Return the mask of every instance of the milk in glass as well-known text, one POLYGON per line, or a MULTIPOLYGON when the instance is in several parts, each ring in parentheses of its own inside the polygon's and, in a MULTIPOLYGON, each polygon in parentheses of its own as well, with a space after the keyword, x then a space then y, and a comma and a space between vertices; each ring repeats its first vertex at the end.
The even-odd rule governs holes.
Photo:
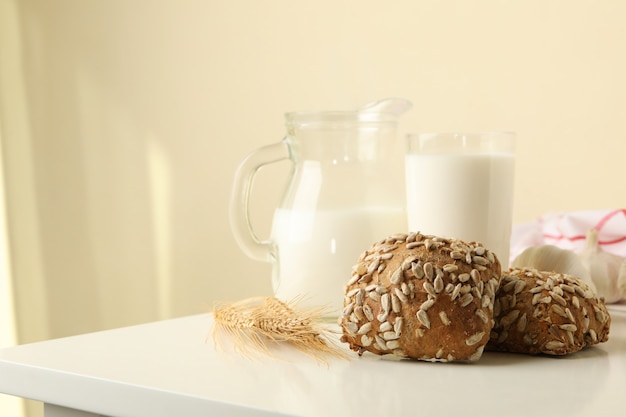
POLYGON ((479 241, 496 254, 503 268, 507 268, 509 260, 513 195, 514 155, 507 153, 457 153, 449 154, 406 154, 407 213, 409 230, 446 237, 452 237, 468 241, 479 241))

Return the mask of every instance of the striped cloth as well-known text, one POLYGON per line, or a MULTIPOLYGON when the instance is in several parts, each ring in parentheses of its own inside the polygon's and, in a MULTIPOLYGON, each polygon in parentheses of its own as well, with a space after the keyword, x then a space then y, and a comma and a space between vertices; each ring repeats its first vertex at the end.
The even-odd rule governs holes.
POLYGON ((568 249, 578 253, 584 247, 587 230, 597 229, 600 246, 606 251, 626 258, 626 209, 610 209, 608 210, 594 210, 570 212, 558 212, 546 214, 538 218, 534 221, 514 226, 511 238, 511 261, 528 247, 546 244, 554 245, 563 249, 568 249))

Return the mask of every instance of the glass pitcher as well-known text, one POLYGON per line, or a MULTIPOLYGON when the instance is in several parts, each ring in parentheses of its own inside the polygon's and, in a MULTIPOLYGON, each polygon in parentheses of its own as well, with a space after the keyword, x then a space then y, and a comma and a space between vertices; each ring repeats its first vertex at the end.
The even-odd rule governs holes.
POLYGON ((286 114, 287 135, 281 142, 259 148, 246 156, 236 171, 230 206, 230 219, 234 237, 244 252, 251 258, 272 263, 272 283, 275 296, 284 301, 296 299, 303 305, 328 307, 335 316, 342 310, 344 286, 351 277, 352 266, 356 264, 361 253, 375 242, 395 233, 407 231, 406 218, 402 151, 396 142, 397 113, 381 111, 330 111, 326 112, 298 112, 286 114), (250 195, 254 177, 261 166, 290 158, 293 165, 281 202, 275 210, 269 239, 263 240, 256 235, 250 221, 249 210, 250 195))

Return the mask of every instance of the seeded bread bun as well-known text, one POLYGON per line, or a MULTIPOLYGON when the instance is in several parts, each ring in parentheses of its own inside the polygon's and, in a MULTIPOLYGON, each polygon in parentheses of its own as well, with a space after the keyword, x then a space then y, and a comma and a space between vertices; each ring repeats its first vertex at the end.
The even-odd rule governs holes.
POLYGON ((527 268, 521 269, 513 268, 503 274, 501 285, 497 291, 494 307, 494 325, 487 348, 489 350, 534 354, 562 355, 578 351, 588 346, 607 341, 610 327, 610 317, 603 299, 597 297, 591 288, 582 280, 571 276, 553 272, 543 272, 527 268))
POLYGON ((344 309, 339 321, 343 330, 342 340, 350 345, 351 349, 361 354, 365 351, 380 355, 388 354, 429 361, 479 360, 488 341, 493 322, 492 318, 494 298, 500 281, 501 271, 500 263, 494 254, 479 243, 448 239, 416 233, 395 235, 376 243, 362 254, 353 269, 352 276, 345 289, 344 309))

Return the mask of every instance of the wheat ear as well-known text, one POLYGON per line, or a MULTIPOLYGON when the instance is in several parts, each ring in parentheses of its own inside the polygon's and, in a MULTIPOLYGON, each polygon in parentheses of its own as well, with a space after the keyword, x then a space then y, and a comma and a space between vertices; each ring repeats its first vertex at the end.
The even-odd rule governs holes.
POLYGON ((329 354, 340 357, 348 357, 331 336, 334 332, 323 323, 322 319, 326 313, 325 308, 308 308, 298 307, 299 298, 286 303, 273 297, 257 297, 243 300, 233 303, 216 306, 213 311, 215 322, 213 334, 216 346, 222 347, 221 335, 227 335, 232 339, 235 350, 247 356, 253 356, 255 352, 273 356, 270 347, 272 343, 286 343, 305 353, 321 361, 325 355, 329 354))

